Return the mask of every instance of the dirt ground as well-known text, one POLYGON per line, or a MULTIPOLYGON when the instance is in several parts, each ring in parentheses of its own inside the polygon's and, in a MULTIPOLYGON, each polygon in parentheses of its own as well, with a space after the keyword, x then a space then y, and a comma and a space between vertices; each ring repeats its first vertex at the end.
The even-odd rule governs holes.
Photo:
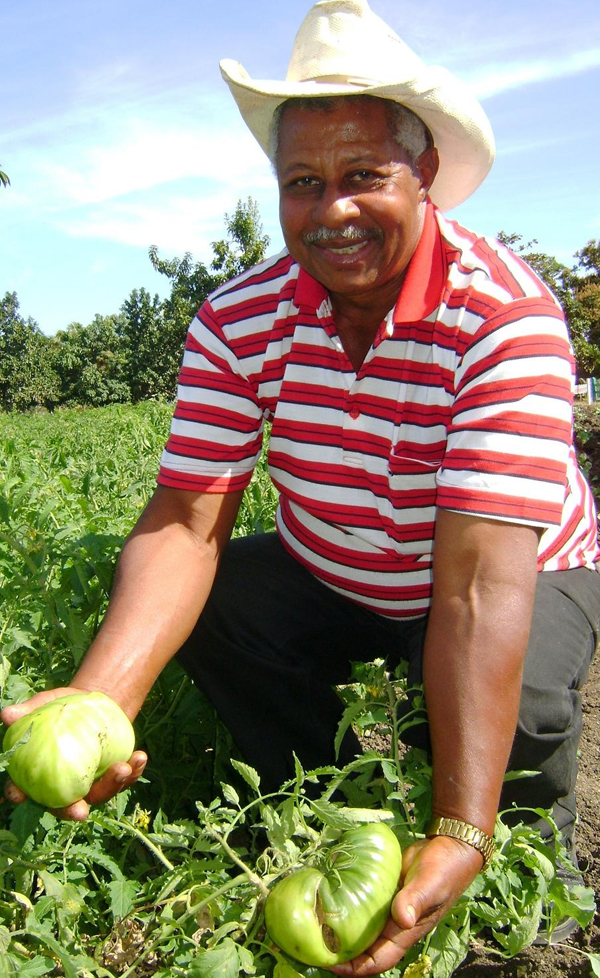
MULTIPOLYGON (((581 741, 578 780, 578 801, 579 823, 577 833, 577 854, 586 884, 594 889, 599 907, 592 925, 583 933, 578 931, 566 944, 550 947, 532 947, 508 961, 491 955, 483 949, 473 951, 455 974, 461 978, 524 978, 529 975, 538 978, 558 978, 563 975, 572 978, 588 978, 592 974, 589 962, 578 949, 600 952, 600 650, 592 664, 588 680, 583 689, 584 727, 581 741)), ((600 404, 582 409, 586 417, 586 434, 581 446, 589 460, 590 468, 587 474, 598 495, 600 488, 600 404)))

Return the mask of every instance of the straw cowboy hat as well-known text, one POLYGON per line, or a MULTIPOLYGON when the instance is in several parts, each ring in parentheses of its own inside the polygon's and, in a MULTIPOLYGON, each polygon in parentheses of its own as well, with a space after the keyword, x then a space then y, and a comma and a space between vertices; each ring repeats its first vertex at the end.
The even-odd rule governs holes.
POLYGON ((494 138, 487 116, 469 89, 443 67, 426 65, 369 7, 366 0, 320 0, 309 11, 296 36, 285 81, 253 80, 239 62, 227 59, 220 62, 221 72, 231 91, 244 120, 268 157, 271 123, 276 107, 289 98, 367 94, 399 102, 418 115, 431 132, 440 157, 440 168, 428 195, 443 211, 457 206, 474 192, 489 172, 494 158, 494 138))

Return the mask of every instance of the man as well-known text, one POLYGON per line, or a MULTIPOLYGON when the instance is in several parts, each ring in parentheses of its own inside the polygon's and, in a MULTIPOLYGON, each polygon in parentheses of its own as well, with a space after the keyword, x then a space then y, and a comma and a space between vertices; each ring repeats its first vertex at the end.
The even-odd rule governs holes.
MULTIPOLYGON (((325 0, 311 9, 298 34, 285 83, 253 82, 236 62, 221 67, 248 125, 273 159, 279 187, 281 224, 288 249, 217 291, 200 310, 189 332, 174 419, 155 493, 125 546, 104 624, 69 689, 105 690, 134 717, 163 665, 178 651, 189 672, 207 691, 266 785, 274 788, 289 774, 293 750, 307 766, 330 761, 339 706, 331 684, 347 680, 350 660, 381 655, 408 660, 413 676, 423 676, 433 763, 433 819, 428 839, 407 850, 402 881, 387 928, 371 950, 336 973, 364 975, 386 971, 445 914, 490 858, 493 828, 507 765, 540 771, 501 800, 552 807, 558 824, 569 835, 576 816, 574 786, 581 713, 578 695, 595 646, 600 600, 595 516, 591 494, 576 465, 571 426, 572 359, 561 311, 550 293, 516 257, 441 216, 475 190, 490 168, 494 149, 488 121, 466 90, 441 69, 428 69, 361 1, 325 0), (270 471, 281 494, 277 534, 227 542, 258 454, 264 418, 271 420, 270 471)), ((88 801, 102 800, 139 777, 145 758, 138 752, 95 787, 88 801)), ((72 818, 86 817, 86 801, 65 812, 72 818)), ((62 690, 32 698, 29 707, 62 690)), ((4 712, 10 722, 23 707, 4 712)))

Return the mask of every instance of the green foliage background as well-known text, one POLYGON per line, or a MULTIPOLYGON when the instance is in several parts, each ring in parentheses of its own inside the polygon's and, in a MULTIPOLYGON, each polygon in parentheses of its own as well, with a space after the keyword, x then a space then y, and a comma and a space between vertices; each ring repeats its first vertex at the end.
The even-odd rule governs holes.
MULTIPOLYGON (((154 245, 148 249, 152 268, 169 279, 171 291, 165 301, 143 289, 133 289, 117 313, 104 316, 96 315, 90 324, 71 323, 51 337, 46 336, 33 319, 22 316, 16 292, 8 292, 0 300, 0 410, 13 411, 76 405, 95 406, 173 397, 188 325, 205 298, 220 285, 264 259, 269 239, 264 235, 256 204, 250 199, 239 201, 233 215, 225 215, 225 238, 213 242, 211 263, 196 262, 188 252, 181 258, 163 259, 154 245)), ((579 378, 600 377, 600 242, 591 241, 575 254, 576 263, 570 268, 536 249, 537 241, 524 242, 520 235, 500 232, 499 239, 521 255, 552 289, 564 309, 576 357, 579 378)))
POLYGON ((116 314, 105 316, 96 315, 90 324, 71 323, 51 337, 45 335, 37 323, 21 314, 16 292, 7 292, 0 301, 0 410, 11 411, 74 405, 99 406, 115 403, 137 402, 151 398, 173 398, 188 325, 206 297, 220 285, 256 264, 264 257, 269 238, 263 234, 256 204, 250 198, 245 202, 239 201, 233 215, 225 215, 225 237, 212 243, 213 258, 209 265, 194 261, 190 254, 170 260, 161 259, 155 246, 149 249, 150 261, 157 272, 168 277, 172 291, 164 302, 143 289, 134 289, 116 314))

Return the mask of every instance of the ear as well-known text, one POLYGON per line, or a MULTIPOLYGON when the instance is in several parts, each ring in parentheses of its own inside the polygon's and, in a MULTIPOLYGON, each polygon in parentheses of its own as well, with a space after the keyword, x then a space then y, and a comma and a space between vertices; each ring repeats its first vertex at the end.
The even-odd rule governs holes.
POLYGON ((433 146, 426 149, 419 157, 416 163, 415 171, 419 175, 421 187, 420 190, 423 199, 426 197, 438 171, 439 165, 439 157, 437 149, 433 146))

